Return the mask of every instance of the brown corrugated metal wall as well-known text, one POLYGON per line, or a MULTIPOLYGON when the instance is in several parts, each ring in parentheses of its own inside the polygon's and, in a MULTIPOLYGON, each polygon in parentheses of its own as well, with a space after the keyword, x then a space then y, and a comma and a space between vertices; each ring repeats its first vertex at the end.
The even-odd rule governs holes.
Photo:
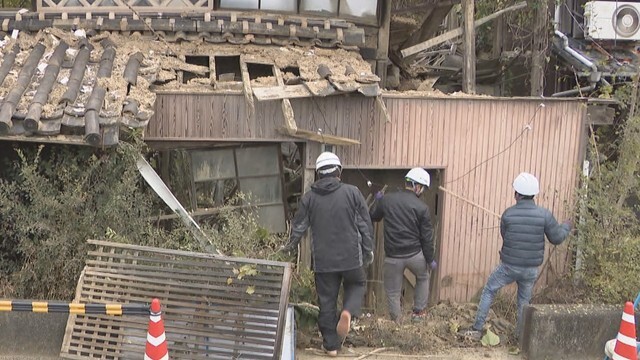
MULTIPOLYGON (((581 156, 585 104, 575 100, 545 100, 542 108, 540 99, 502 99, 475 97, 424 98, 386 95, 384 99, 392 120, 388 123, 379 114, 372 99, 359 96, 337 96, 321 99, 297 99, 292 101, 298 127, 311 130, 323 129, 324 133, 358 139, 362 145, 337 150, 346 166, 357 166, 363 168, 409 168, 415 166, 430 168, 444 168, 444 188, 499 214, 514 202, 511 181, 521 171, 528 171, 539 177, 541 185, 540 204, 549 208, 561 220, 565 218, 573 198, 581 156)), ((186 139, 219 140, 293 140, 275 131, 284 124, 279 101, 256 102, 256 116, 247 120, 243 95, 218 95, 160 94, 156 102, 156 114, 149 125, 146 138, 156 140, 182 140, 186 139)), ((443 194, 443 204, 439 276, 439 298, 467 302, 480 290, 493 267, 498 263, 501 241, 496 217, 450 195, 443 194)), ((567 251, 555 251, 546 272, 552 276, 565 269, 567 251)))

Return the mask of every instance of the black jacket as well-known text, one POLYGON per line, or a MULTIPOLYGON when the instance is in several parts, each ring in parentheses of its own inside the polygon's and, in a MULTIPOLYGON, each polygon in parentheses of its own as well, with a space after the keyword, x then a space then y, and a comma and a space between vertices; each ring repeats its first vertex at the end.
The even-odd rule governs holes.
POLYGON ((511 265, 530 267, 536 267, 542 264, 544 259, 545 234, 552 244, 558 245, 562 243, 570 232, 570 227, 565 224, 559 224, 549 210, 536 205, 533 200, 522 199, 502 213, 500 229, 503 240, 503 244, 500 254, 502 262, 511 265))
POLYGON ((356 269, 369 262, 373 243, 372 239, 373 229, 364 197, 357 187, 343 183, 337 178, 325 178, 317 181, 311 187, 311 191, 304 194, 300 202, 298 210, 293 220, 292 229, 289 241, 284 249, 292 249, 297 246, 307 229, 311 226, 312 251, 314 271, 319 273, 344 271, 356 269))
POLYGON ((434 260, 434 252, 433 233, 428 206, 416 196, 414 192, 405 189, 388 195, 376 202, 370 213, 371 219, 376 222, 384 219, 384 247, 386 256, 403 258, 413 256, 422 250, 428 264, 434 260))

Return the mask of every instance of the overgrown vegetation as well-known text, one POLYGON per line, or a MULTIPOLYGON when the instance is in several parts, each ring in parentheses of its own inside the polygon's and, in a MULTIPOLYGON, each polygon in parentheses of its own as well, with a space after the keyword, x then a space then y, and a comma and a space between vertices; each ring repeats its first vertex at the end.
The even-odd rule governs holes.
MULTIPOLYGON (((166 208, 139 175, 135 164, 136 158, 142 149, 138 146, 123 145, 112 149, 98 150, 84 147, 52 145, 41 146, 22 144, 13 148, 4 145, 0 166, 0 296, 22 298, 69 300, 73 298, 77 281, 88 250, 87 239, 107 239, 113 241, 186 250, 201 251, 199 244, 180 223, 161 223, 154 221, 166 208)), ((235 205, 240 201, 248 202, 246 195, 240 194, 219 210, 208 226, 202 226, 217 247, 225 254, 246 257, 285 261, 296 260, 276 250, 286 240, 281 236, 270 234, 259 226, 256 215, 251 208, 238 209, 235 205)), ((311 302, 315 300, 313 277, 310 271, 302 271, 294 276, 291 295, 292 302, 311 302)))
POLYGON ((121 147, 105 150, 63 146, 33 146, 23 144, 12 151, 12 159, 3 164, 3 175, 0 181, 0 272, 5 280, 4 296, 65 300, 72 299, 78 276, 83 266, 87 249, 86 240, 93 238, 172 248, 192 248, 192 241, 182 230, 168 231, 154 225, 150 219, 159 212, 154 209, 154 199, 143 184, 135 166, 135 156, 139 150, 131 147, 121 147))
POLYGON ((637 80, 632 84, 623 86, 613 95, 625 105, 626 121, 613 132, 605 128, 595 130, 590 142, 592 169, 587 185, 580 193, 581 219, 577 225, 579 245, 582 252, 582 266, 579 273, 590 290, 587 295, 594 301, 618 304, 629 300, 633 300, 640 289, 640 279, 637 275, 640 271, 640 229, 638 201, 640 197, 640 178, 637 173, 640 160, 640 118, 638 110, 638 85, 637 80))

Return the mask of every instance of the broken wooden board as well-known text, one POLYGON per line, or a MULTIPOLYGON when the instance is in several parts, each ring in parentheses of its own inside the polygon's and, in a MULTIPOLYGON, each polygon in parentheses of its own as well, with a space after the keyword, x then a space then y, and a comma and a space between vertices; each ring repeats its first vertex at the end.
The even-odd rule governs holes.
MULTIPOLYGON (((462 27, 457 28, 418 44, 404 49, 400 51, 402 57, 407 57, 428 49, 445 42, 456 38, 463 35, 464 31, 462 27)), ((526 7, 527 3, 524 1, 514 5, 477 20, 474 23, 474 29, 508 12, 518 10, 526 7)))
MULTIPOLYGON (((287 134, 291 135, 296 133, 297 129, 297 125, 295 119, 295 115, 290 101, 287 97, 286 99, 282 99, 282 109, 285 121, 285 126, 287 134)), ((279 86, 284 86, 284 81, 280 69, 275 65, 273 65, 273 73, 279 86)))
POLYGON ((377 96, 376 99, 376 104, 378 108, 382 114, 385 119, 386 122, 389 123, 391 122, 391 119, 387 109, 386 105, 383 100, 381 96, 377 96))
POLYGON ((290 99, 295 98, 304 98, 314 96, 314 94, 304 85, 280 85, 282 86, 262 87, 257 87, 253 88, 253 93, 256 98, 260 101, 271 100, 290 99))
POLYGON ((241 68, 241 72, 243 85, 243 90, 245 98, 247 105, 247 117, 251 118, 255 112, 255 106, 253 98, 253 93, 251 85, 250 76, 248 71, 248 67, 246 61, 241 60, 240 64, 241 68))
MULTIPOLYGON (((157 297, 163 306, 167 344, 175 359, 202 358, 232 359, 248 353, 252 359, 277 359, 283 342, 285 320, 292 271, 290 264, 256 259, 242 259, 208 254, 99 241, 89 240, 89 249, 85 268, 78 284, 74 303, 96 303, 145 304, 157 297)), ((149 316, 122 316, 86 314, 69 316, 60 355, 64 359, 96 359, 100 358, 129 359, 140 358, 144 352, 149 316)))
POLYGON ((331 135, 317 133, 312 131, 297 128, 296 133, 290 134, 286 128, 279 129, 279 131, 292 137, 313 141, 325 144, 346 146, 357 145, 361 145, 360 141, 353 139, 331 135))

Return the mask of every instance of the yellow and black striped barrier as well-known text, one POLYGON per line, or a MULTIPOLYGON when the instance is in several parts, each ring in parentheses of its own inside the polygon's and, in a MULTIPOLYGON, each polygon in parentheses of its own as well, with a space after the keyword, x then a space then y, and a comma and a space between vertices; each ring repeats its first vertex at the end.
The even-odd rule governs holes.
POLYGON ((43 313, 59 313, 82 314, 122 315, 150 315, 150 309, 148 304, 87 304, 45 301, 11 300, 0 300, 0 312, 9 312, 13 311, 43 313))

